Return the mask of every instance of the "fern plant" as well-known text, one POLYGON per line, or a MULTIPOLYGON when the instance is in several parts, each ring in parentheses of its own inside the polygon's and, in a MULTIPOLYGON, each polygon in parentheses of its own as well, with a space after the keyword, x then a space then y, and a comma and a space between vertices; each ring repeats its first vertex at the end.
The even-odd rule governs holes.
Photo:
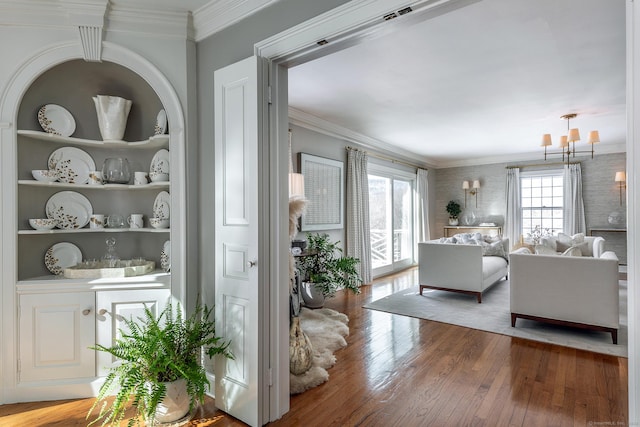
POLYGON ((230 358, 234 358, 229 349, 229 343, 216 336, 214 320, 210 319, 213 309, 198 304, 193 314, 189 318, 184 318, 179 302, 175 313, 170 300, 157 318, 149 308, 145 307, 144 317, 136 319, 122 319, 126 327, 120 330, 121 336, 112 347, 97 345, 92 349, 106 352, 119 359, 110 370, 86 418, 88 418, 101 401, 102 403, 99 413, 90 425, 102 420, 102 426, 109 424, 118 425, 124 418, 126 410, 131 403, 136 415, 128 421, 128 426, 140 425, 141 419, 153 420, 156 409, 166 394, 166 383, 182 379, 186 379, 188 395, 191 397, 189 411, 198 403, 203 403, 205 393, 209 385, 204 368, 201 363, 202 350, 210 358, 218 354, 230 358), (110 406, 106 399, 115 392, 115 396, 110 406))
POLYGON ((309 255, 298 258, 298 265, 305 281, 313 282, 315 287, 326 297, 333 297, 338 289, 347 289, 356 294, 360 292, 361 278, 356 267, 360 260, 356 258, 342 255, 342 249, 338 246, 338 242, 330 242, 328 233, 307 234, 308 243, 307 250, 309 255))

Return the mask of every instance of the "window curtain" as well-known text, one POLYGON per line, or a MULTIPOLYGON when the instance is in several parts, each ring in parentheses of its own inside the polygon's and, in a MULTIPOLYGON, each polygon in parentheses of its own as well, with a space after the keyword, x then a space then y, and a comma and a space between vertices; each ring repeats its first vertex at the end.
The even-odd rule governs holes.
POLYGON ((509 239, 511 247, 512 246, 519 242, 522 231, 521 199, 520 182, 520 168, 507 168, 506 187, 506 209, 503 236, 509 239))
POLYGON ((357 257, 360 261, 358 266, 363 283, 370 283, 372 279, 371 256, 368 179, 367 162, 367 156, 365 152, 354 149, 348 147, 347 152, 347 188, 346 192, 347 210, 347 218, 346 225, 347 239, 346 252, 348 256, 357 257))
POLYGON ((564 171, 563 212, 563 229, 566 234, 572 235, 578 233, 582 233, 586 232, 586 225, 583 198, 582 195, 582 187, 581 164, 570 164, 564 171))
POLYGON ((418 197, 417 222, 418 227, 417 232, 418 242, 422 242, 430 240, 428 209, 429 208, 428 201, 428 171, 424 169, 418 169, 417 174, 417 189, 416 189, 418 197))

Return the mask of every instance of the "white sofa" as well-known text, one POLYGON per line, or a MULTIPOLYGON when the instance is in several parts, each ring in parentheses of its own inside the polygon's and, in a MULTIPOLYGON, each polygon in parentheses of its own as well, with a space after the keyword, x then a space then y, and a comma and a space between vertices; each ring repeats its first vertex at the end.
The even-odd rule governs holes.
MULTIPOLYGON (((435 240, 418 244, 420 296, 425 288, 472 294, 476 296, 478 303, 482 303, 482 293, 495 283, 508 275, 508 264, 506 258, 499 256, 483 256, 483 249, 480 245, 441 243, 435 240)), ((503 252, 508 255, 509 247, 509 239, 502 239, 503 252)))
POLYGON ((619 299, 618 260, 614 252, 608 251, 593 257, 587 256, 533 255, 525 247, 510 253, 510 306, 512 327, 515 327, 517 318, 522 318, 576 327, 611 332, 613 343, 617 345, 617 332, 619 328, 619 299))

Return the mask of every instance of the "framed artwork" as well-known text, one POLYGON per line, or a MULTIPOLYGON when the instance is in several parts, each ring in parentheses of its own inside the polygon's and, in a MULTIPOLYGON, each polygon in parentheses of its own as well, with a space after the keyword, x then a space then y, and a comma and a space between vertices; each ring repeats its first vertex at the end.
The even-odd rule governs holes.
POLYGON ((309 231, 335 229, 343 228, 344 173, 343 172, 344 166, 343 162, 304 153, 300 153, 301 172, 304 177, 305 196, 308 201, 306 209, 301 218, 301 231, 309 231))

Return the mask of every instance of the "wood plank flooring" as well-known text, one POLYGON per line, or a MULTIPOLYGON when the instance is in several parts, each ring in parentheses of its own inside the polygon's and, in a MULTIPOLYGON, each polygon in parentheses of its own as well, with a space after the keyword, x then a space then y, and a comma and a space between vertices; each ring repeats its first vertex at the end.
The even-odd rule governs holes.
MULTIPOLYGON (((494 334, 441 323, 405 317, 361 308, 367 302, 415 285, 415 269, 377 280, 373 285, 364 287, 360 295, 340 294, 327 302, 326 306, 347 314, 351 320, 347 347, 336 352, 337 364, 329 370, 330 378, 327 383, 291 398, 291 411, 270 426, 554 426, 627 425, 628 409, 627 396, 628 360, 620 358, 494 334)), ((85 415, 93 399, 69 401, 25 403, 0 406, 0 426, 63 426, 86 425, 85 415)), ((190 426, 241 426, 245 424, 215 409, 213 400, 209 398, 190 426)))

